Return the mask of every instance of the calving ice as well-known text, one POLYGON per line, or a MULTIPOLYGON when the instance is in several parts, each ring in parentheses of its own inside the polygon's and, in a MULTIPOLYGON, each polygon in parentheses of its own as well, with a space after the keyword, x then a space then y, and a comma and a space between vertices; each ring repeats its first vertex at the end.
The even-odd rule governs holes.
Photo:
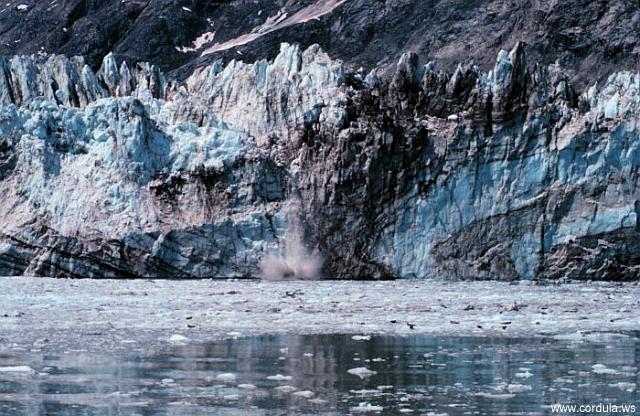
POLYGON ((152 0, 7 0, 0 7, 0 414, 20 416, 81 414, 297 416, 342 415, 511 416, 548 414, 632 414, 637 411, 640 340, 640 101, 638 1, 279 0, 261 1, 152 0))
POLYGON ((289 202, 289 208, 287 214, 287 228, 285 233, 281 252, 268 254, 261 261, 260 267, 261 271, 261 278, 272 281, 285 280, 319 280, 321 277, 322 259, 318 253, 307 248, 304 237, 303 221, 299 218, 300 202, 294 199, 289 202))

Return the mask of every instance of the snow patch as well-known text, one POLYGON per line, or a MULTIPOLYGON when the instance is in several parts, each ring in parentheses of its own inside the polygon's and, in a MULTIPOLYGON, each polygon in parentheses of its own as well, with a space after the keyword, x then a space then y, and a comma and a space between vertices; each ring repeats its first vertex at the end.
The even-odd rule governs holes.
POLYGON ((191 47, 184 46, 180 47, 176 46, 176 50, 183 53, 194 52, 198 51, 207 44, 213 42, 216 32, 205 32, 196 38, 193 42, 191 47))
POLYGON ((321 0, 313 4, 308 6, 289 17, 282 9, 278 14, 267 19, 264 24, 256 28, 251 32, 227 41, 213 45, 204 51, 202 56, 230 49, 239 46, 245 45, 267 34, 290 26, 304 23, 321 17, 329 13, 342 4, 347 0, 321 0))

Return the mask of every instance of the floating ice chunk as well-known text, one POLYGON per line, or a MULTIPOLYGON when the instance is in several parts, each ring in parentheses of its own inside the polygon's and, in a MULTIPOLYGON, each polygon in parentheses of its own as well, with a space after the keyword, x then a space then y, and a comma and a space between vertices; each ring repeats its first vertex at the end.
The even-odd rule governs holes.
POLYGON ((24 373, 35 374, 35 370, 32 368, 28 366, 6 366, 4 367, 0 367, 0 372, 17 373, 24 373))
POLYGON ((229 395, 224 395, 223 398, 224 400, 231 401, 236 401, 240 399, 240 396, 237 394, 231 394, 229 395))
POLYGON ((636 390, 636 385, 635 383, 625 382, 619 382, 617 383, 609 384, 610 387, 617 388, 627 392, 632 392, 636 390))
POLYGON ((533 376, 533 375, 530 371, 526 370, 526 371, 515 373, 515 377, 520 378, 529 378, 533 376))
POLYGON ((282 386, 276 387, 275 390, 282 393, 290 393, 294 392, 298 390, 297 388, 289 385, 284 385, 282 386))
POLYGON ((183 345, 189 342, 191 340, 185 336, 179 334, 175 334, 170 337, 169 336, 168 342, 173 343, 171 344, 183 345))
POLYGON ((224 373, 216 375, 216 379, 218 381, 228 383, 234 382, 236 379, 236 375, 232 373, 224 373))
POLYGON ((367 395, 380 395, 380 391, 378 390, 364 389, 360 389, 362 390, 350 390, 351 395, 352 394, 364 396, 367 395))
POLYGON ((479 397, 488 398, 486 399, 504 400, 508 400, 516 397, 515 394, 498 393, 478 392, 480 393, 475 393, 474 396, 479 397))
POLYGON ((349 368, 348 373, 355 375, 363 379, 371 376, 377 374, 377 372, 364 367, 358 367, 356 368, 350 369, 349 368))
POLYGON ((356 335, 352 337, 353 340, 360 341, 367 341, 371 340, 371 336, 369 335, 356 335))
POLYGON ((510 393, 520 393, 533 390, 532 389, 532 387, 528 385, 516 384, 509 384, 507 387, 507 391, 510 393))
POLYGON ((292 394, 295 396, 297 396, 307 398, 311 398, 315 395, 312 391, 306 390, 303 391, 299 391, 292 394))
POLYGON ((592 372, 595 374, 615 374, 619 373, 616 370, 609 368, 602 364, 596 364, 592 366, 592 372))
POLYGON ((16 7, 16 8, 18 11, 23 12, 28 10, 29 6, 25 4, 21 4, 16 7))
POLYGON ((326 400, 318 398, 313 398, 309 400, 309 403, 318 404, 323 404, 327 402, 326 400))
POLYGON ((568 341, 577 341, 579 342, 584 341, 584 335, 585 334, 580 331, 575 332, 556 335, 552 337, 559 340, 568 341))
POLYGON ((356 407, 354 407, 350 408, 350 411, 358 413, 373 412, 382 412, 384 407, 380 406, 373 405, 367 402, 362 402, 356 407))
POLYGON ((390 385, 381 385, 376 387, 378 388, 376 389, 381 390, 390 390, 394 388, 394 386, 390 385))
POLYGON ((415 412, 411 409, 406 408, 403 408, 399 409, 399 412, 402 413, 411 413, 415 412))
POLYGON ((256 389, 256 386, 252 384, 240 384, 239 383, 238 388, 247 390, 251 390, 256 389))
POLYGON ((165 378, 161 380, 161 383, 166 385, 167 384, 174 384, 175 382, 176 381, 170 378, 165 378))
POLYGON ((292 377, 290 376, 286 376, 279 374, 276 375, 267 377, 268 380, 279 381, 288 381, 292 379, 292 377))
POLYGON ((184 400, 179 400, 181 401, 173 401, 168 403, 168 405, 173 406, 192 406, 194 405, 192 402, 184 400))
POLYGON ((554 378, 553 383, 558 383, 573 384, 574 381, 572 379, 563 377, 559 377, 555 379, 554 378))

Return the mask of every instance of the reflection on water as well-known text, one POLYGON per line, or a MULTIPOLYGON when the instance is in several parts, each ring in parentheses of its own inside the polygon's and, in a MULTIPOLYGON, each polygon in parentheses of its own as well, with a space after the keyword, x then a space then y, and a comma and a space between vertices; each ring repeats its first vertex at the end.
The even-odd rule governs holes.
POLYGON ((0 351, 0 414, 21 415, 332 415, 357 414, 493 415, 550 414, 549 405, 603 403, 638 404, 638 369, 640 354, 638 338, 630 336, 607 336, 599 342, 577 342, 548 339, 506 339, 431 337, 356 337, 349 335, 323 335, 319 336, 269 336, 212 342, 204 345, 169 346, 161 353, 144 353, 144 346, 131 342, 122 352, 99 354, 65 351, 59 353, 0 351))

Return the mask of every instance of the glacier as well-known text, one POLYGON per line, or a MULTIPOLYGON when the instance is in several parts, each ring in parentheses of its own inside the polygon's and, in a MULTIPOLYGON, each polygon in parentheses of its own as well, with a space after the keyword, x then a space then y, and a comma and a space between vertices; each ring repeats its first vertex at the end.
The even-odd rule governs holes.
POLYGON ((640 194, 638 190, 640 74, 621 71, 582 93, 576 92, 561 67, 527 63, 524 44, 499 53, 494 68, 487 73, 470 63, 461 63, 453 73, 438 71, 436 62, 421 63, 414 53, 403 54, 391 79, 378 69, 366 74, 329 57, 317 44, 305 50, 285 43, 274 61, 216 63, 197 69, 185 81, 174 80, 152 65, 119 63, 110 53, 96 73, 80 57, 36 56, 0 57, 0 178, 3 196, 0 202, 0 275, 112 278, 116 277, 259 278, 262 259, 285 250, 288 225, 299 224, 305 250, 322 255, 324 278, 370 278, 571 279, 636 280, 640 275, 640 194))

